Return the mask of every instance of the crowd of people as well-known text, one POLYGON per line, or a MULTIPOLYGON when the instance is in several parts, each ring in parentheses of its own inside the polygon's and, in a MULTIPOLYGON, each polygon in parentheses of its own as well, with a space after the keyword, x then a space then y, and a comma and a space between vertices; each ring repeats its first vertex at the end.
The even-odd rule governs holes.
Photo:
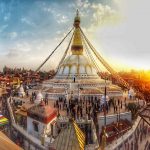
POLYGON ((120 99, 116 99, 116 100, 113 98, 108 101, 106 101, 102 103, 101 99, 94 98, 90 98, 90 96, 88 100, 87 100, 80 98, 81 99, 71 97, 69 100, 65 100, 67 99, 64 97, 59 97, 54 103, 54 107, 58 109, 58 111, 66 111, 68 117, 70 115, 74 118, 82 118, 86 116, 90 119, 90 117, 95 117, 93 116, 97 113, 106 112, 107 115, 112 107, 114 109, 114 113, 119 113, 120 110, 127 107, 126 97, 124 100, 120 99), (124 107, 123 106, 124 104, 124 107))

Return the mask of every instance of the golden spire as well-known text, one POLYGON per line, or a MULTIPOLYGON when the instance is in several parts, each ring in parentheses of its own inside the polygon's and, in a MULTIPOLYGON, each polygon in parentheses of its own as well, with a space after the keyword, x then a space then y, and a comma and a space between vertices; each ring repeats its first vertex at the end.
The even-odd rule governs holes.
POLYGON ((75 28, 78 28, 80 24, 80 21, 79 12, 77 8, 76 17, 74 19, 74 24, 75 28))
POLYGON ((72 54, 75 55, 82 55, 83 51, 83 47, 82 42, 80 28, 80 21, 79 12, 77 8, 76 18, 75 16, 74 21, 74 25, 75 29, 73 41, 71 48, 72 54))

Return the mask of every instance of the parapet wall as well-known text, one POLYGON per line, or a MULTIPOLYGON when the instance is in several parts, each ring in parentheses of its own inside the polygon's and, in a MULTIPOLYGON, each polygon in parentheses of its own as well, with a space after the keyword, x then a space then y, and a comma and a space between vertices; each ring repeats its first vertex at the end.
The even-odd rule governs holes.
POLYGON ((109 143, 106 147, 107 150, 139 150, 137 149, 142 150, 142 149, 144 150, 148 150, 149 143, 150 142, 146 143, 147 136, 149 140, 149 129, 150 129, 147 123, 144 122, 141 118, 142 117, 138 117, 134 123, 132 127, 132 128, 119 138, 114 141, 110 144, 109 143), (144 140, 146 144, 142 144, 143 142, 144 140))
MULTIPOLYGON (((112 114, 114 115, 107 115, 106 118, 106 125, 110 124, 117 121, 117 119, 118 115, 116 114, 112 114)), ((123 112, 125 113, 120 113, 120 118, 124 120, 126 119, 131 122, 131 112, 123 112)), ((104 118, 105 120, 104 116, 99 116, 98 119, 99 129, 99 133, 101 133, 102 126, 104 126, 104 118)))

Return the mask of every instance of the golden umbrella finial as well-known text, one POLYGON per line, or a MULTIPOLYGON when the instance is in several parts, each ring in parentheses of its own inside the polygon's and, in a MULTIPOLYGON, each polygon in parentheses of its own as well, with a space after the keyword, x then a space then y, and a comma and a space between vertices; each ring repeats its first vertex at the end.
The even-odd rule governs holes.
POLYGON ((77 8, 76 15, 74 21, 74 23, 78 26, 79 26, 80 20, 79 14, 79 10, 77 8))

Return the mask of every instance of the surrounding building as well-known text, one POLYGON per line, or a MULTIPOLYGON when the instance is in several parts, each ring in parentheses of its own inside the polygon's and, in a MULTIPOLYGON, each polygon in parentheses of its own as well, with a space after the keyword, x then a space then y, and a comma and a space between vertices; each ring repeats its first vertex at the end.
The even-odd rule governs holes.
POLYGON ((28 133, 33 135, 38 138, 41 138, 42 133, 44 135, 42 136, 47 135, 51 135, 53 131, 52 130, 52 125, 51 125, 53 121, 56 121, 57 115, 57 110, 51 107, 46 105, 45 107, 45 104, 42 100, 40 104, 37 104, 31 107, 27 110, 27 131, 28 133))

